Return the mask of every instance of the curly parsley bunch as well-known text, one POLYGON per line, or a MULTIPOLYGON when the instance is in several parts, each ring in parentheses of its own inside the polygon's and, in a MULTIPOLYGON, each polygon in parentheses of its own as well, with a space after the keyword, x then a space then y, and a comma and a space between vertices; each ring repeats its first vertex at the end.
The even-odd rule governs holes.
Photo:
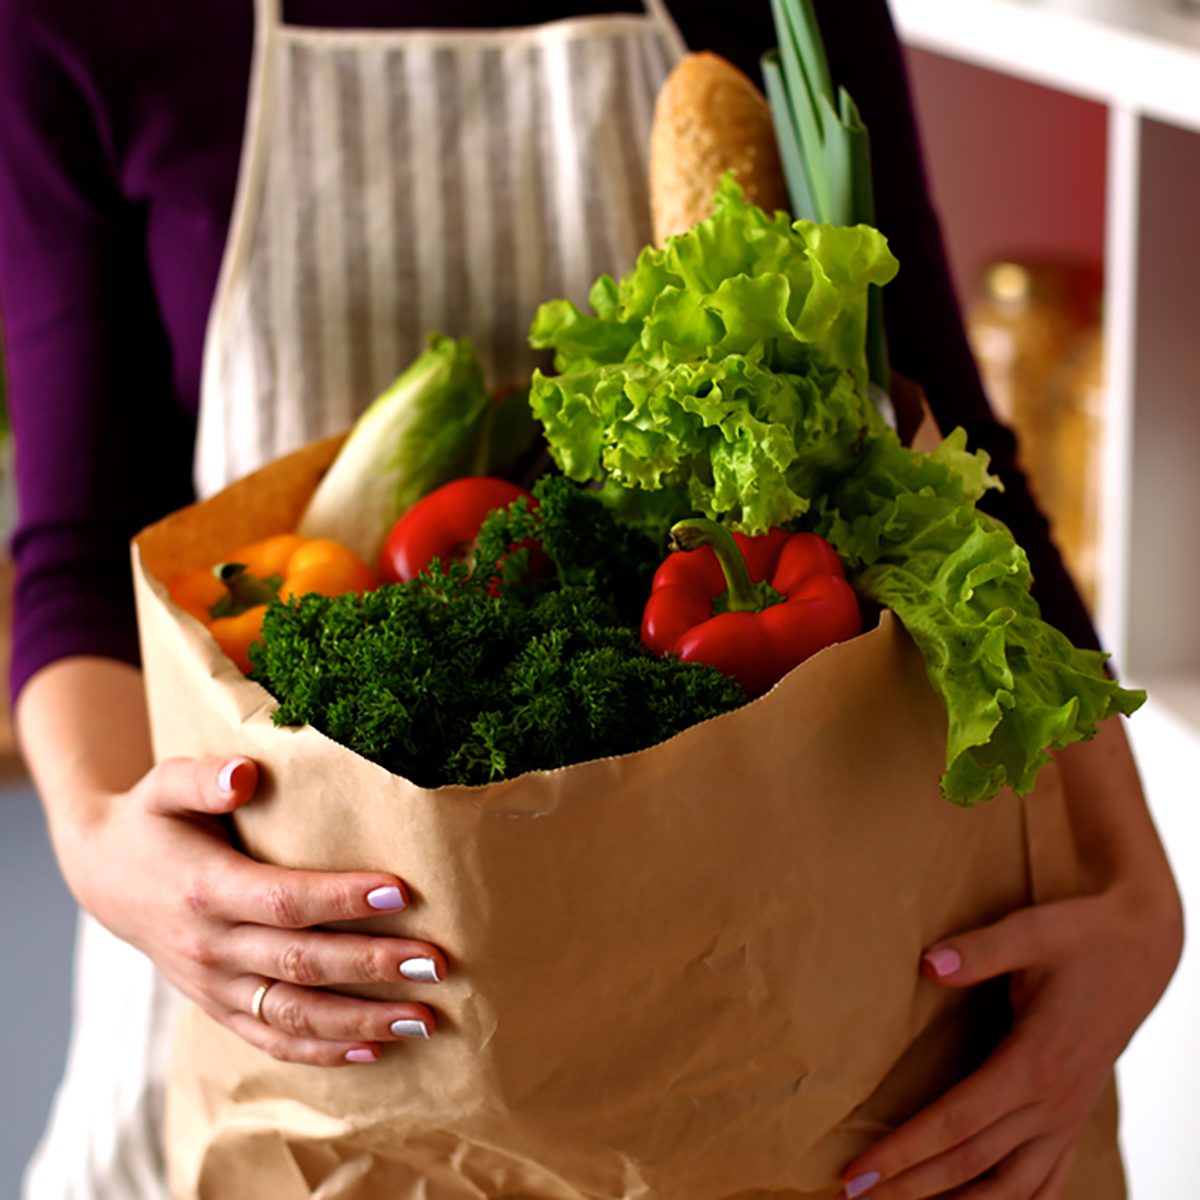
POLYGON ((642 749, 746 702, 737 684, 713 669, 657 657, 641 645, 636 625, 660 551, 653 543, 619 524, 595 497, 565 479, 553 476, 538 483, 536 509, 519 504, 488 518, 473 566, 436 564, 417 582, 382 587, 363 596, 319 597, 272 603, 263 620, 262 641, 250 649, 255 676, 279 701, 276 724, 311 724, 341 744, 422 786, 479 785, 525 773, 642 749), (511 548, 528 537, 537 538, 553 566, 552 579, 532 582, 526 569, 528 552, 511 548))

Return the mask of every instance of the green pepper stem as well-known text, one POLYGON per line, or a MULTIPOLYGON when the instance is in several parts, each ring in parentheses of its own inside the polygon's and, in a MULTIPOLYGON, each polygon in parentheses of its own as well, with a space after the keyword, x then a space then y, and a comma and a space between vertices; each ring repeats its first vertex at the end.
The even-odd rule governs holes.
POLYGON ((669 533, 672 548, 682 550, 691 550, 707 545, 713 549, 726 580, 727 588, 727 600, 726 611, 739 612, 756 612, 764 608, 764 598, 752 580, 743 554, 729 530, 715 521, 704 518, 690 518, 674 524, 669 533))
POLYGON ((245 564, 234 562, 222 562, 213 567, 213 574, 225 587, 228 593, 209 609, 213 618, 236 616, 256 606, 268 603, 278 592, 280 581, 275 575, 264 580, 250 573, 245 564))

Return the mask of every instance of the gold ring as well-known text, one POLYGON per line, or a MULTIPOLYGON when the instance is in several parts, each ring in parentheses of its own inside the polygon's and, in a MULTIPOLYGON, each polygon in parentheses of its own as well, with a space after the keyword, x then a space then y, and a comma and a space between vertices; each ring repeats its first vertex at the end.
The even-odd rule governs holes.
POLYGON ((269 990, 278 981, 270 980, 259 986, 254 994, 250 1010, 253 1017, 264 1024, 268 1024, 263 1013, 263 1006, 265 998, 269 990))

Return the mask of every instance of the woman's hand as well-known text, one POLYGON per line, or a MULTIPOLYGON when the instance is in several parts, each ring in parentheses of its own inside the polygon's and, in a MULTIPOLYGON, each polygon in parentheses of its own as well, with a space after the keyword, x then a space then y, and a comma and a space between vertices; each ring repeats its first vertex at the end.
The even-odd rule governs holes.
POLYGON ((846 1196, 886 1200, 950 1196, 973 1200, 1056 1200, 1063 1195, 1078 1137, 1103 1090, 1117 1057, 1162 994, 1178 960, 1182 943, 1182 919, 1174 887, 1145 888, 1129 884, 1091 895, 1025 908, 991 926, 944 941, 926 951, 920 969, 941 987, 965 988, 998 976, 1011 975, 1013 1031, 976 1072, 850 1164, 844 1173, 846 1196))
POLYGON ((89 816, 57 824, 55 842, 64 875, 80 903, 106 927, 147 954, 169 980, 208 1014, 250 1043, 283 1061, 330 1066, 377 1060, 381 1043, 433 1034, 434 1014, 424 1004, 360 1000, 323 991, 324 985, 398 981, 436 982, 446 977, 447 963, 441 951, 425 942, 316 929, 328 923, 400 911, 409 901, 404 883, 379 872, 331 873, 290 870, 260 864, 232 849, 220 818, 253 798, 258 770, 250 759, 173 760, 153 768, 127 792, 93 797, 73 807, 89 816), (269 982, 259 1018, 252 1014, 257 991, 269 982))

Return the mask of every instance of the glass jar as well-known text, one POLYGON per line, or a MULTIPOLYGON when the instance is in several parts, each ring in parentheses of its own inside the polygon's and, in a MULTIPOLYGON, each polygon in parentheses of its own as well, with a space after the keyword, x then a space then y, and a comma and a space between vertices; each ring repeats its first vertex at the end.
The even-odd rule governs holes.
POLYGON ((1012 260, 991 263, 983 273, 981 292, 968 314, 968 333, 989 398, 997 414, 1018 436, 1018 462, 1026 474, 1032 494, 1051 521, 1053 535, 1089 603, 1095 595, 1095 503, 1102 438, 1103 354, 1097 314, 1100 294, 1100 272, 1094 265, 1072 262, 1024 262, 1012 260))
POLYGON ((1056 540, 1089 608, 1094 608, 1098 581, 1102 458, 1105 435, 1105 393, 1104 346, 1099 321, 1082 331, 1059 376, 1057 405, 1060 417, 1056 433, 1054 470, 1056 499, 1052 518, 1056 540))

